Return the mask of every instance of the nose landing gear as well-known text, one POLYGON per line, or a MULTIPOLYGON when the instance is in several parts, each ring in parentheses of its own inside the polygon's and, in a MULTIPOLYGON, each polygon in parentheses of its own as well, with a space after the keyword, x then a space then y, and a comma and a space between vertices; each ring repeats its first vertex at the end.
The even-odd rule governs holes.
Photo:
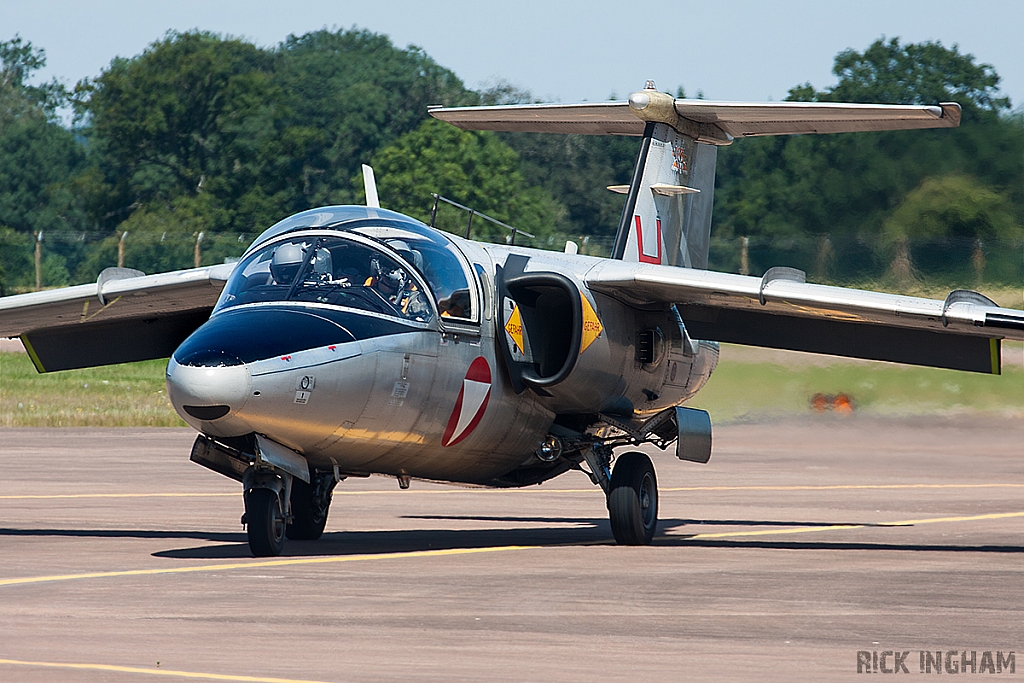
POLYGON ((325 528, 333 490, 339 479, 335 474, 318 471, 311 472, 309 484, 283 471, 260 469, 250 466, 243 475, 245 510, 243 521, 247 528, 247 537, 252 554, 257 557, 267 557, 279 555, 283 549, 285 538, 296 540, 315 540, 321 537, 325 528))
POLYGON ((256 488, 246 492, 245 499, 247 534, 251 553, 257 557, 269 557, 279 555, 283 548, 285 536, 286 520, 281 504, 278 492, 268 488, 256 488))

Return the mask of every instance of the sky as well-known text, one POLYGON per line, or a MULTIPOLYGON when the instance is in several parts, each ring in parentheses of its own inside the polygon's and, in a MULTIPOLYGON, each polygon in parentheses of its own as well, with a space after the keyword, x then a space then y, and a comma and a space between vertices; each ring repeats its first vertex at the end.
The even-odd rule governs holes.
POLYGON ((54 76, 69 85, 98 73, 116 56, 133 57, 169 30, 205 29, 273 47, 287 36, 324 28, 362 28, 389 35, 397 46, 417 45, 474 89, 506 81, 546 101, 593 101, 626 96, 652 78, 663 91, 683 86, 690 97, 700 92, 710 100, 782 100, 792 86, 808 82, 820 89, 836 82, 831 70, 835 55, 848 47, 861 51, 881 36, 901 38, 901 42, 940 41, 993 66, 1002 78, 1001 89, 1018 109, 1024 102, 1024 1, 1018 0, 858 0, 854 1, 734 0, 631 3, 620 0, 522 0, 494 3, 478 0, 390 1, 262 0, 91 0, 0 0, 0 41, 18 35, 47 51, 48 67, 40 74, 45 81, 54 76))

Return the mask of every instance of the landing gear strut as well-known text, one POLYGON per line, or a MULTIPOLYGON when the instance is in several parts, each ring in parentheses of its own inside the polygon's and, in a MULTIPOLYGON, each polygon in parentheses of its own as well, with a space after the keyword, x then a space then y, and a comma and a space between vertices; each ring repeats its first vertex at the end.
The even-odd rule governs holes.
POLYGON ((658 499, 657 480, 652 462, 646 454, 639 452, 630 452, 619 456, 615 464, 607 494, 607 502, 613 534, 618 544, 625 545, 649 545, 653 538, 657 524, 658 499))

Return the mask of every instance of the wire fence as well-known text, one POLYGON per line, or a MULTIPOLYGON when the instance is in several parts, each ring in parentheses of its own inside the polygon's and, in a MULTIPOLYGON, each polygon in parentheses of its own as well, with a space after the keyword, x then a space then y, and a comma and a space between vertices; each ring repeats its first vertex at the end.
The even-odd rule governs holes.
MULTIPOLYGON (((711 270, 759 276, 773 266, 790 266, 807 272, 809 280, 822 283, 847 284, 889 278, 898 282, 921 281, 972 287, 983 283, 1008 287, 1024 287, 1024 239, 984 240, 954 237, 897 241, 842 235, 823 235, 779 238, 757 237, 711 238, 708 266, 711 270)), ((12 294, 42 288, 94 281, 100 271, 109 266, 122 266, 153 273, 235 261, 245 250, 256 234, 236 233, 123 233, 51 231, 41 236, 7 232, 0 235, 0 294, 12 294)), ((610 257, 615 237, 556 232, 529 237, 519 232, 517 245, 563 252, 567 241, 575 242, 579 254, 610 257)), ((509 232, 481 221, 473 226, 473 238, 488 242, 509 243, 509 232)), ((464 220, 438 222, 440 228, 455 234, 465 234, 464 220)))

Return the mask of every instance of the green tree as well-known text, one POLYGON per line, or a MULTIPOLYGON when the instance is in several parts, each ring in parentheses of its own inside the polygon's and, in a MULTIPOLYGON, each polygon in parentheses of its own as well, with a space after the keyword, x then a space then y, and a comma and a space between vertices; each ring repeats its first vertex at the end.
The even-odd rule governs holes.
MULTIPOLYGON (((929 178, 964 175, 1003 198, 1018 224, 1024 216, 1024 129, 1020 117, 1006 113, 1009 102, 998 93, 998 76, 990 65, 976 64, 973 57, 934 42, 900 45, 898 39, 876 41, 863 54, 849 49, 837 55, 834 70, 838 83, 820 92, 808 84, 792 89, 789 100, 935 104, 940 101, 959 101, 965 112, 959 129, 765 138, 740 141, 720 151, 714 234, 720 237, 745 236, 774 240, 830 235, 836 239, 838 264, 857 262, 869 270, 878 263, 841 253, 840 244, 880 243, 884 224, 910 194, 929 178)), ((768 253, 760 267, 786 264, 784 254, 768 253)))
MULTIPOLYGON (((66 91, 55 81, 34 86, 31 81, 33 74, 46 65, 45 52, 15 35, 13 40, 0 42, 0 215, 7 229, 25 235, 19 240, 9 235, 3 239, 3 250, 12 252, 5 255, 0 284, 7 292, 34 286, 35 279, 31 261, 33 232, 42 232, 48 235, 81 228, 86 222, 86 212, 72 189, 75 178, 85 166, 85 153, 79 140, 60 123, 57 110, 66 100, 66 91), (23 268, 26 258, 29 268, 23 268)), ((67 256, 80 250, 78 246, 47 240, 44 244, 43 285, 66 284, 68 277, 65 262, 67 256)))
MULTIPOLYGON (((560 228, 566 211, 543 188, 527 186, 517 167, 518 159, 514 151, 489 132, 467 132, 433 119, 428 119, 417 128, 379 151, 372 161, 378 180, 378 190, 382 206, 428 221, 432 204, 431 193, 437 193, 540 237, 545 236, 560 228)), ((507 232, 488 222, 479 220, 474 223, 473 235, 478 238, 503 239, 507 232)), ((440 225, 455 232, 462 232, 468 215, 444 211, 440 225)))
POLYGON ((997 112, 1009 109, 1010 99, 999 95, 998 85, 1000 78, 991 65, 975 63, 973 55, 960 53, 956 43, 950 49, 935 41, 900 45, 898 37, 886 41, 884 37, 875 41, 862 53, 849 49, 838 53, 832 70, 839 80, 836 85, 818 93, 808 84, 791 89, 789 99, 807 101, 830 101, 876 103, 921 104, 925 105, 948 101, 957 101, 969 116, 982 112, 997 112))
POLYGON ((976 179, 960 174, 925 179, 921 185, 909 193, 883 224, 883 243, 888 250, 891 273, 904 282, 917 275, 952 277, 966 283, 972 270, 976 283, 981 281, 987 268, 991 275, 1003 279, 1018 273, 1020 264, 1019 241, 1024 232, 1013 215, 1012 206, 1005 197, 978 183, 976 179))
MULTIPOLYGON (((519 169, 529 186, 542 187, 567 209, 566 220, 561 229, 564 233, 612 238, 616 232, 624 201, 624 196, 609 192, 606 188, 610 185, 629 184, 639 144, 637 139, 628 137, 547 134, 499 133, 499 138, 513 149, 519 157, 519 169)), ((505 81, 500 81, 480 93, 481 104, 494 105, 520 104, 537 102, 530 92, 505 81)), ((677 96, 684 97, 681 87, 677 96)))
POLYGON ((260 195, 272 195, 278 204, 286 203, 290 178, 279 173, 281 160, 303 146, 303 134, 286 128, 287 108, 283 91, 274 81, 275 56, 243 40, 227 39, 205 32, 170 33, 162 40, 150 45, 140 56, 130 59, 117 58, 97 79, 81 82, 76 90, 79 108, 120 207, 153 202, 170 202, 177 197, 210 194, 224 211, 222 228, 248 226, 267 220, 265 202, 246 200, 256 186, 260 195))
MULTIPOLYGON (((32 73, 45 67, 46 63, 45 51, 22 39, 18 34, 12 40, 0 42, 0 93, 18 93, 29 105, 39 108, 52 117, 57 109, 66 102, 67 94, 66 89, 55 79, 40 85, 31 85, 28 80, 32 73)), ((6 111, 6 106, 0 106, 0 123, 6 111)), ((13 100, 7 100, 5 104, 10 107, 13 100)))
POLYGON ((1016 222, 1011 205, 1005 197, 980 184, 972 177, 956 174, 934 178, 927 178, 919 187, 907 194, 902 203, 884 223, 884 233, 889 239, 912 238, 934 239, 951 237, 988 240, 995 239, 1009 239, 1021 236, 1021 226, 1016 222))
POLYGON ((310 143, 303 154, 292 154, 290 173, 301 180, 301 194, 292 208, 353 201, 360 184, 353 182, 361 163, 367 163, 378 150, 417 128, 427 117, 427 106, 436 104, 455 105, 475 102, 475 94, 467 91, 454 73, 442 67, 418 47, 396 48, 387 36, 354 29, 330 31, 325 29, 287 38, 278 49, 279 61, 276 78, 293 109, 293 123, 309 133, 310 143))

